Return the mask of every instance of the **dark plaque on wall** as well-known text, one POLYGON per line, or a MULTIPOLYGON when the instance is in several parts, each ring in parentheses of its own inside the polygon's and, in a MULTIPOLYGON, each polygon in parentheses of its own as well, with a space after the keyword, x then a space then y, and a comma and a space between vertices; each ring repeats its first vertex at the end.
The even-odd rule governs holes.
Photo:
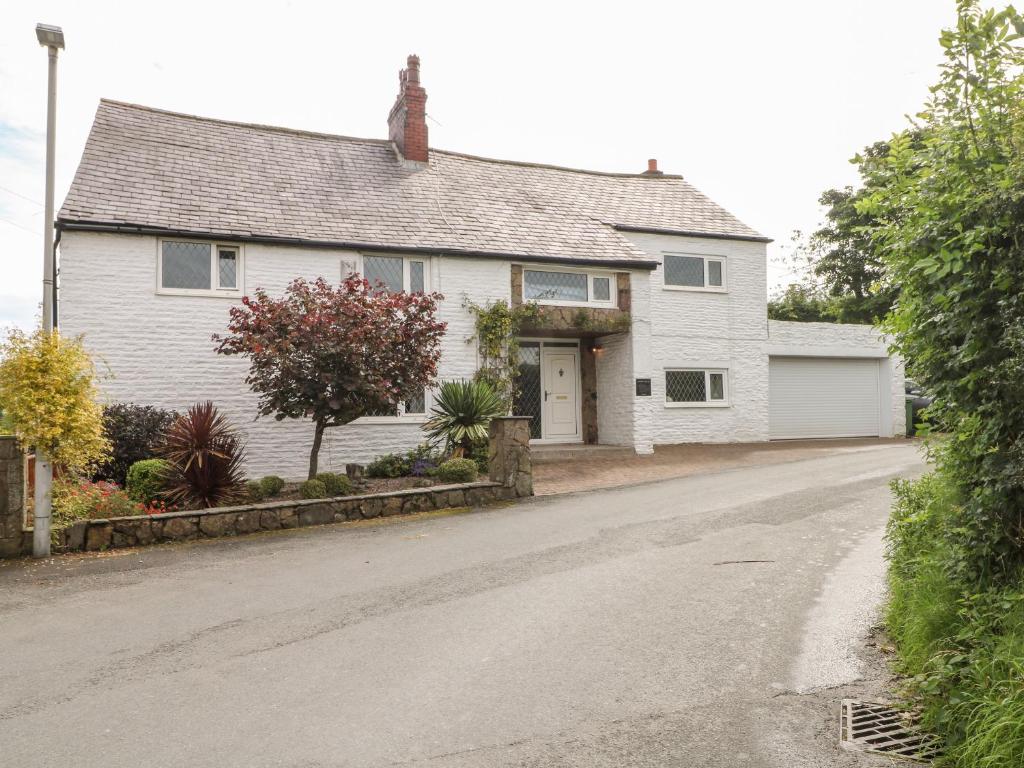
POLYGON ((651 378, 640 378, 636 380, 636 396, 651 396, 651 378))

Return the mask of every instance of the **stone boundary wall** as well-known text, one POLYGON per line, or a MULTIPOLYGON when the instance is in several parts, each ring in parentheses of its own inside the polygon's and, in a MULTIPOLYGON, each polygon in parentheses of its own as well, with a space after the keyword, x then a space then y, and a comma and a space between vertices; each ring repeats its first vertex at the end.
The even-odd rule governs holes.
POLYGON ((17 556, 22 553, 25 539, 23 534, 25 495, 24 456, 15 438, 11 436, 0 436, 0 558, 17 556))
POLYGON ((166 542, 213 538, 358 520, 363 520, 456 507, 483 505, 517 497, 516 488, 489 481, 462 484, 445 485, 375 494, 311 500, 293 500, 108 519, 78 521, 64 532, 64 540, 55 551, 93 551, 166 542))

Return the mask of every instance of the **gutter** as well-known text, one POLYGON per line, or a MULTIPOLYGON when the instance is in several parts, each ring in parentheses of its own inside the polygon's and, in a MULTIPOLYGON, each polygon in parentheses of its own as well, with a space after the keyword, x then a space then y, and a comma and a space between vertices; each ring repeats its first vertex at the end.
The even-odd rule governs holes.
POLYGON ((400 253, 404 254, 445 255, 536 263, 611 267, 623 269, 653 270, 658 268, 659 262, 651 260, 640 260, 561 257, 421 246, 393 246, 376 243, 365 243, 254 235, 227 234, 192 230, 180 230, 149 226, 107 222, 92 222, 58 219, 56 226, 58 244, 63 231, 76 231, 211 239, 224 242, 251 243, 297 247, 400 253))

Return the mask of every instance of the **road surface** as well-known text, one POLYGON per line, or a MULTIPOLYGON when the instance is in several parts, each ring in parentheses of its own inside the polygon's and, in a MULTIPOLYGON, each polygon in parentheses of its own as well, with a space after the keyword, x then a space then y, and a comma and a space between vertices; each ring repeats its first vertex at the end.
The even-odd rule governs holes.
POLYGON ((835 748, 837 701, 873 675, 858 651, 881 595, 881 533, 889 503, 888 479, 919 474, 923 467, 914 444, 850 445, 827 456, 589 493, 538 499, 480 511, 300 530, 141 550, 0 565, 0 764, 14 766, 289 766, 615 766, 859 766, 876 764, 835 748))

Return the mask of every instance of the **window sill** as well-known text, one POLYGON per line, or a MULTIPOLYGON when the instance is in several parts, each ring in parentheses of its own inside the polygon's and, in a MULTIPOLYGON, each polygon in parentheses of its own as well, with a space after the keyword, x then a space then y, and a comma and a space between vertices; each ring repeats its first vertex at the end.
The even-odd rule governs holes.
POLYGON ((525 303, 532 303, 538 306, 567 307, 582 308, 605 309, 617 309, 617 305, 612 302, 603 303, 591 302, 559 301, 555 301, 534 299, 525 299, 525 303))
POLYGON ((240 290, 210 290, 188 289, 177 289, 159 288, 155 291, 157 295, 203 297, 229 299, 241 299, 245 294, 240 290))
POLYGON ((697 287, 670 285, 663 285, 663 290, 670 291, 678 291, 704 293, 711 293, 724 294, 728 293, 728 289, 724 287, 697 287))
POLYGON ((356 425, 421 425, 427 421, 427 417, 423 415, 410 416, 367 416, 361 417, 349 423, 356 425))
POLYGON ((688 402, 684 403, 666 402, 664 407, 672 409, 675 408, 727 408, 731 407, 731 403, 722 401, 724 402, 688 402))

